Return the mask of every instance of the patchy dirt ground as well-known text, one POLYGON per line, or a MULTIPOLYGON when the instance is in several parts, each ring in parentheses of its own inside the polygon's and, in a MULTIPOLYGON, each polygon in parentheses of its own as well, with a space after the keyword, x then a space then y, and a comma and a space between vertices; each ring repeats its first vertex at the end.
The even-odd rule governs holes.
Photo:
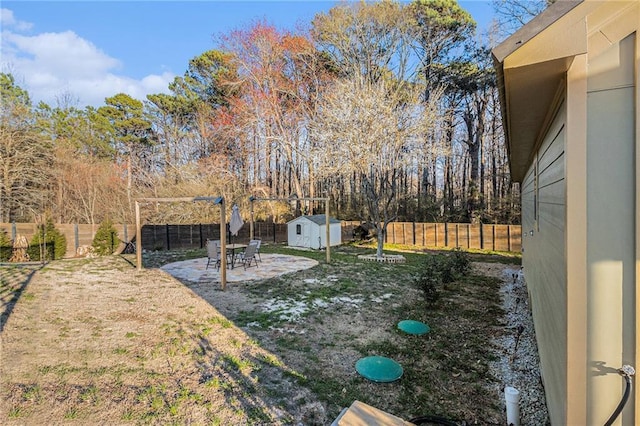
MULTIPOLYGON (((117 257, 58 261, 36 271, 11 267, 0 269, 3 295, 0 400, 0 424, 114 424, 327 425, 356 398, 406 419, 426 413, 445 414, 469 424, 505 424, 500 392, 504 384, 490 363, 504 355, 490 340, 507 333, 500 319, 499 280, 457 284, 446 291, 442 309, 437 312, 420 307, 420 294, 408 281, 420 266, 418 257, 408 257, 407 265, 363 265, 354 253, 346 252, 327 265, 271 279, 230 286, 225 292, 210 283, 181 281, 156 268, 136 271, 129 258, 117 257), (359 358, 373 354, 391 356, 405 367, 402 380, 385 384, 368 382, 356 373, 353 366, 359 358), (408 317, 431 323, 432 333, 424 339, 401 334, 394 325, 408 317)), ((476 263, 476 271, 500 277, 506 265, 476 263)))
POLYGON ((293 417, 270 401, 267 383, 258 383, 256 371, 267 370, 274 381, 290 382, 291 393, 302 398, 309 393, 286 377, 293 374, 275 355, 262 348, 208 303, 172 277, 156 269, 138 272, 121 257, 56 262, 37 272, 26 286, 22 296, 4 324, 2 336, 2 423, 55 424, 75 419, 89 423, 110 423, 131 420, 154 423, 179 423, 235 425, 262 421, 285 422, 293 417))

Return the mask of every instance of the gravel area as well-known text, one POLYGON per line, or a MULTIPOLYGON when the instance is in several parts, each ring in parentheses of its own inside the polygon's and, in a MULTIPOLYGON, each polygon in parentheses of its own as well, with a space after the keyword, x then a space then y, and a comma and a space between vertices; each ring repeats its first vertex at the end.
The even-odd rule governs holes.
MULTIPOLYGON (((513 387, 519 391, 520 425, 550 425, 545 399, 545 393, 541 378, 538 353, 533 322, 529 305, 527 289, 521 269, 503 269, 503 276, 504 283, 501 289, 502 302, 505 313, 505 328, 511 332, 495 340, 496 345, 501 351, 501 356, 492 366, 495 376, 501 378, 503 385, 501 393, 504 397, 504 387, 513 387)), ((506 411, 506 404, 503 397, 502 404, 506 411)))

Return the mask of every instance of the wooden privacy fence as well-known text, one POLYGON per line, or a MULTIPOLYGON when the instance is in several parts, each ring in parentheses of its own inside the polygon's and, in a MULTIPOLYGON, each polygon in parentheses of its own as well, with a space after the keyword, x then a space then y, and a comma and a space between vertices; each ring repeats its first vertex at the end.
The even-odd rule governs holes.
MULTIPOLYGON (((162 250, 196 248, 204 248, 207 239, 220 239, 219 224, 176 225, 164 224, 162 225, 143 225, 142 230, 142 247, 146 250, 162 250)), ((91 245, 99 224, 55 224, 56 229, 64 235, 67 243, 66 257, 74 257, 79 246, 91 245)), ((254 236, 266 242, 287 242, 287 224, 256 222, 254 228, 254 236)), ((0 231, 5 231, 11 240, 15 239, 16 235, 24 235, 30 242, 36 232, 38 224, 34 223, 0 223, 0 231)), ((136 229, 134 224, 113 224, 121 241, 132 241, 135 237, 136 229)), ((248 243, 250 230, 247 222, 236 236, 231 236, 232 242, 239 242, 248 243)))
MULTIPOLYGON (((466 248, 513 252, 521 252, 521 225, 443 223, 393 222, 388 225, 385 243, 424 247, 444 247, 453 248, 457 247, 466 248)), ((342 233, 343 241, 352 239, 353 231, 361 222, 342 221, 342 233)))
MULTIPOLYGON (((165 225, 143 225, 142 230, 142 245, 144 249, 157 250, 166 250, 182 248, 201 248, 205 247, 207 239, 220 239, 220 224, 172 225, 165 225)), ((257 222, 254 225, 254 237, 260 239, 264 242, 288 242, 287 224, 281 224, 257 222)), ((227 235, 227 243, 248 243, 250 239, 250 230, 249 223, 245 223, 236 236, 227 235)))
MULTIPOLYGON (((100 224, 55 224, 55 228, 65 236, 67 245, 65 257, 74 257, 78 247, 91 244, 100 224)), ((34 223, 0 223, 0 231, 5 231, 11 240, 15 239, 16 235, 20 235, 25 236, 30 242, 37 231, 38 224, 34 223)), ((114 224, 114 227, 118 233, 120 240, 128 241, 135 236, 135 225, 130 225, 114 224)))
MULTIPOLYGON (((429 223, 400 222, 389 224, 385 243, 424 247, 456 247, 517 252, 521 251, 521 226, 517 225, 480 224, 476 225, 457 223, 429 223)), ((204 248, 207 239, 219 239, 219 224, 174 225, 164 224, 162 225, 143 225, 142 230, 142 247, 146 250, 163 250, 197 248, 204 248)), ((99 224, 55 224, 56 229, 65 235, 67 243, 66 257, 73 257, 80 246, 91 245, 99 224)), ((254 226, 254 235, 265 242, 288 243, 287 224, 256 222, 254 226)), ((12 240, 18 235, 24 235, 30 241, 37 230, 37 223, 0 223, 0 230, 5 231, 12 240)), ((131 241, 135 236, 135 224, 113 224, 122 241, 131 241)), ((342 242, 353 241, 353 232, 362 222, 350 221, 342 221, 342 242)), ((230 238, 231 242, 248 243, 250 235, 249 223, 245 223, 237 235, 230 238)))

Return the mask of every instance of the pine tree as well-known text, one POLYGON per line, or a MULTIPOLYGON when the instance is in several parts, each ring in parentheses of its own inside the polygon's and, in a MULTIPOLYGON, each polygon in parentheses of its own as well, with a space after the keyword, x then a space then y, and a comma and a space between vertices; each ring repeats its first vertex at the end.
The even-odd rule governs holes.
POLYGON ((35 234, 31 240, 28 252, 30 259, 34 261, 46 260, 62 259, 66 252, 67 245, 66 238, 60 231, 56 229, 52 219, 48 218, 45 224, 40 224, 35 234))
POLYGON ((100 225, 94 237, 92 244, 95 250, 95 253, 99 255, 108 255, 113 254, 115 248, 119 245, 120 241, 118 237, 117 232, 111 220, 106 218, 100 225))
POLYGON ((4 230, 0 230, 0 262, 7 262, 12 255, 12 244, 11 240, 7 234, 4 230))

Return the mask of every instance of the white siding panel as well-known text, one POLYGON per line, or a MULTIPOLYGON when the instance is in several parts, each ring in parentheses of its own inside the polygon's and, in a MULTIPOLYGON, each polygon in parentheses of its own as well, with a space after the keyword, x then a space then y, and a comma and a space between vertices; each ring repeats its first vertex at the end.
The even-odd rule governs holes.
POLYGON ((553 127, 551 130, 550 136, 555 135, 544 141, 546 142, 541 146, 538 163, 541 176, 545 171, 545 170, 554 163, 561 157, 564 155, 564 143, 555 143, 558 141, 564 141, 564 125, 553 127))
POLYGON ((523 243, 525 238, 528 236, 528 232, 533 229, 535 220, 534 216, 535 206, 535 168, 532 164, 526 174, 521 185, 521 204, 523 243))
POLYGON ((536 156, 537 168, 533 164, 529 172, 533 174, 537 170, 539 176, 532 176, 533 189, 523 194, 523 235, 527 230, 533 214, 533 200, 537 205, 538 218, 534 235, 523 238, 524 251, 523 260, 526 281, 528 286, 545 386, 548 400, 564 401, 566 389, 566 359, 567 339, 565 243, 566 197, 565 172, 565 103, 560 107, 536 156))
POLYGON ((521 185, 521 192, 525 192, 528 190, 533 190, 534 186, 534 182, 535 176, 534 169, 531 167, 526 174, 521 185))
MULTIPOLYGON (((540 205, 545 204, 554 204, 565 205, 565 193, 566 191, 564 178, 562 178, 546 184, 541 186, 539 192, 540 202, 539 200, 540 205)), ((558 214, 564 214, 564 212, 555 212, 558 214)), ((554 212, 549 212, 550 214, 554 214, 554 212)), ((564 217, 561 218, 564 222, 564 217)), ((541 211, 543 208, 541 205, 541 211)))
MULTIPOLYGON (((541 209, 546 213, 540 216, 539 222, 540 234, 544 231, 564 233, 564 224, 565 204, 550 204, 541 205, 541 209)), ((564 249, 564 243, 554 239, 554 249, 564 249)))

